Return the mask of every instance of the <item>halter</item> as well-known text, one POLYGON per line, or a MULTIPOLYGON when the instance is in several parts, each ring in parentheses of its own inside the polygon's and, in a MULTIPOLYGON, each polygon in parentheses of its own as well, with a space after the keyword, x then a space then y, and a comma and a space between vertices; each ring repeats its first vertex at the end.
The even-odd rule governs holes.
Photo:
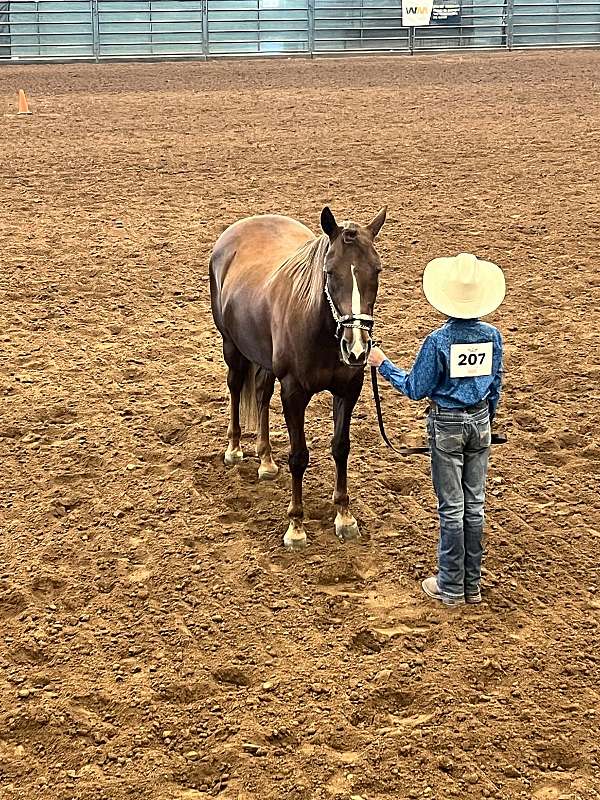
POLYGON ((334 303, 329 290, 328 283, 328 276, 326 275, 324 286, 324 292, 329 304, 333 318, 336 324, 336 339, 341 340, 344 328, 364 330, 371 335, 374 325, 374 317, 364 314, 358 314, 340 315, 334 303))

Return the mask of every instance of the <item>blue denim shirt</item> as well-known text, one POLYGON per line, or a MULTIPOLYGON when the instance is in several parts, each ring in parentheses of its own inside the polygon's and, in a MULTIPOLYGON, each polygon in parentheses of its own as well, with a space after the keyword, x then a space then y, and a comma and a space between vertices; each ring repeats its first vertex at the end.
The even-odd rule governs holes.
POLYGON ((429 334, 423 343, 410 372, 405 371, 387 359, 379 366, 379 373, 399 391, 415 401, 427 397, 443 408, 462 408, 471 406, 487 399, 490 409, 490 418, 494 417, 500 396, 503 367, 503 343, 501 334, 495 327, 477 319, 467 320, 450 318, 443 326, 429 334), (491 375, 450 378, 450 348, 452 344, 469 344, 493 342, 491 375))

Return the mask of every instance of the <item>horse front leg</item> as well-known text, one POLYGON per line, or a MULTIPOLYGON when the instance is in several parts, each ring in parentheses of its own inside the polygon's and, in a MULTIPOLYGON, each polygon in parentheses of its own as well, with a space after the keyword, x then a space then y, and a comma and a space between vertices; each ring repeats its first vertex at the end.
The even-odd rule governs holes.
POLYGON ((350 448, 350 429, 351 417, 362 386, 362 380, 357 387, 353 387, 348 395, 342 396, 334 396, 333 402, 334 418, 334 435, 332 441, 332 452, 336 465, 336 482, 333 497, 333 502, 337 509, 335 521, 335 534, 341 541, 349 541, 361 537, 357 522, 349 510, 349 497, 347 489, 347 465, 350 448))
POLYGON ((294 382, 284 380, 281 388, 282 404, 290 441, 289 467, 292 478, 292 497, 288 508, 289 526, 283 541, 286 548, 292 550, 301 550, 306 547, 307 539, 303 522, 304 518, 303 501, 303 477, 309 462, 309 454, 306 442, 304 428, 306 408, 310 400, 310 395, 294 382))

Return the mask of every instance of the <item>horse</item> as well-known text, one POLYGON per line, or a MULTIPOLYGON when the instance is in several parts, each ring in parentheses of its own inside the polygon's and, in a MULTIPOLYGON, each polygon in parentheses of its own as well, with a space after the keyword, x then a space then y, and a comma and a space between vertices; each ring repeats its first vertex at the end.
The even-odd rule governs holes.
POLYGON ((277 215, 252 216, 239 220, 225 230, 214 245, 209 266, 211 305, 214 322, 222 337, 230 400, 230 413, 225 465, 235 465, 244 459, 240 444, 241 424, 248 431, 257 429, 256 453, 260 461, 258 477, 263 480, 276 478, 279 469, 273 460, 269 434, 269 409, 276 378, 280 383, 282 405, 290 443, 288 463, 293 482, 284 545, 288 550, 301 550, 307 545, 302 496, 303 476, 310 460, 304 430, 306 408, 314 394, 326 390, 333 395, 334 435, 330 446, 337 470, 333 502, 336 507, 335 533, 344 542, 361 536, 355 517, 350 513, 347 480, 351 417, 363 385, 364 371, 372 344, 373 315, 382 263, 373 244, 386 219, 386 206, 364 227, 352 222, 338 223, 328 206, 321 211, 322 235, 315 236, 308 227, 289 217, 277 215))

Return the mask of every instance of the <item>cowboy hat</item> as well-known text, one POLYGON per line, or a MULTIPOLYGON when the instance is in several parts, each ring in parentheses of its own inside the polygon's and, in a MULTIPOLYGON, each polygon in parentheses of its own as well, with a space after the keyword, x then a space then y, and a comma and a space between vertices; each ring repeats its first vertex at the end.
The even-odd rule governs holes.
POLYGON ((484 316, 492 312, 502 303, 506 293, 505 279, 501 268, 490 262, 477 259, 474 255, 463 253, 453 257, 434 259, 427 264, 423 274, 423 291, 430 304, 437 310, 450 317, 465 319, 471 319, 484 316))

